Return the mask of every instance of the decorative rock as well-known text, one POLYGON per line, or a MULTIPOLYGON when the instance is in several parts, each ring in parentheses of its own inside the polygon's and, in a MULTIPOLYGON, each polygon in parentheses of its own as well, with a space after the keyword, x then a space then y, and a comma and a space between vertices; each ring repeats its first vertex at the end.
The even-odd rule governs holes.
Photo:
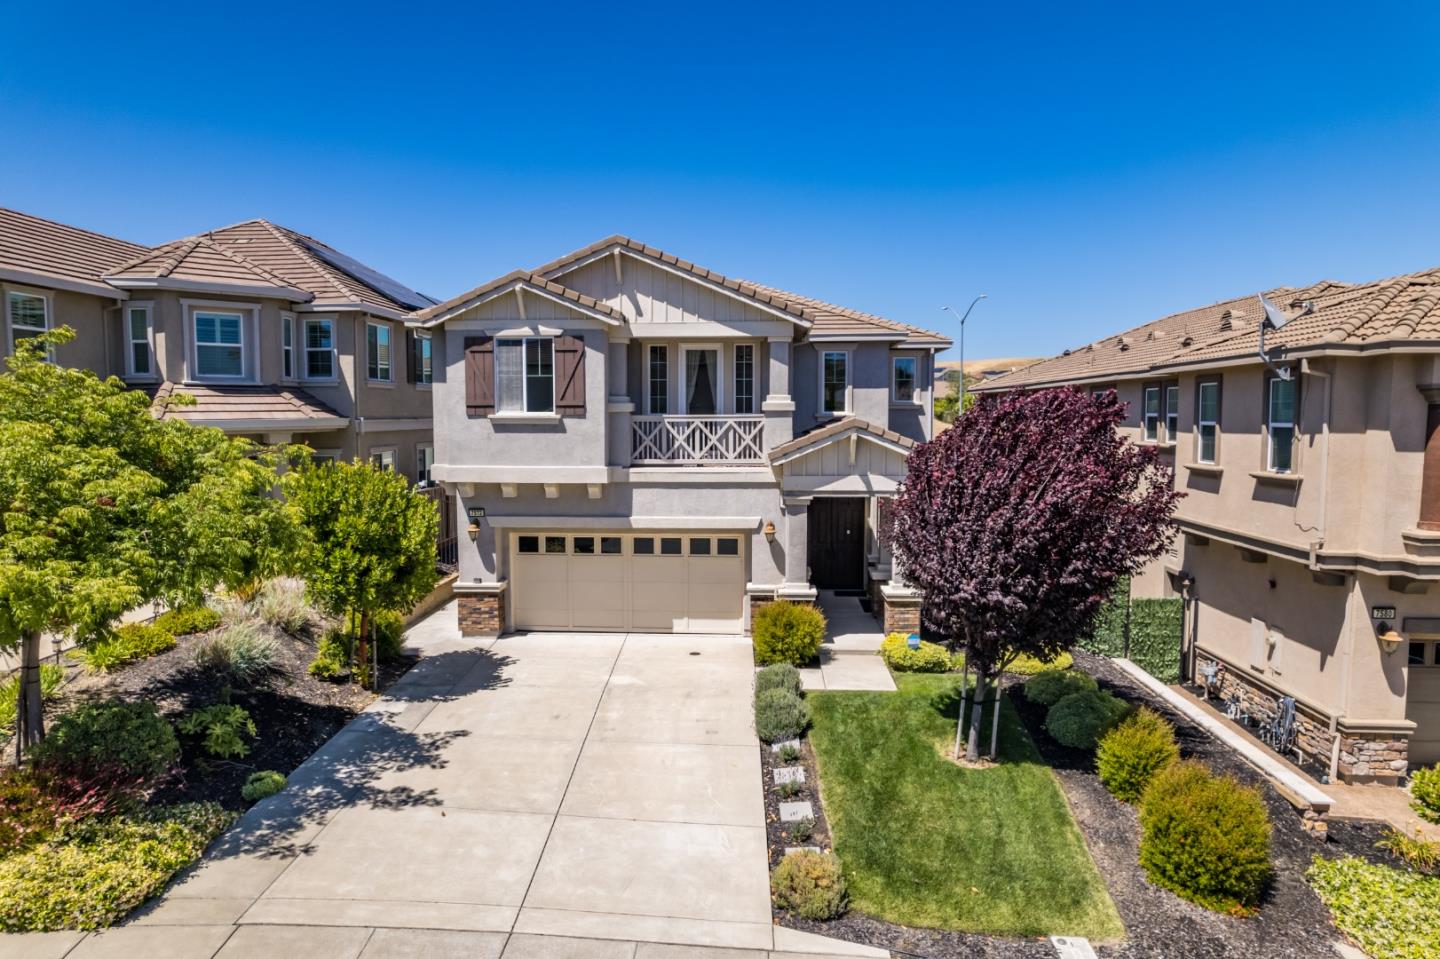
POLYGON ((802 852, 806 852, 821 853, 820 847, 811 845, 812 846, 786 847, 784 850, 784 855, 787 856, 802 852))
POLYGON ((800 748, 800 739, 792 739, 772 744, 771 747, 772 752, 777 754, 787 747, 792 747, 798 751, 800 748))
POLYGON ((779 804, 779 814, 781 822, 796 822, 815 819, 812 804, 806 800, 801 802, 783 802, 779 804))
POLYGON ((792 766, 790 767, 782 767, 773 769, 774 782, 777 784, 792 783, 801 783, 805 782, 805 772, 802 766, 792 766))

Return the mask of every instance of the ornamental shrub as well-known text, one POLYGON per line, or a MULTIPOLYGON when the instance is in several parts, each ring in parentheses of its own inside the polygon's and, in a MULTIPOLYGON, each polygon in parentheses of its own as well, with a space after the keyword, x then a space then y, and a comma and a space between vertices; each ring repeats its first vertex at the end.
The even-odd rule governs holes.
POLYGON ((825 635, 826 621, 822 613, 812 606, 781 600, 763 605, 753 616, 752 632, 756 661, 762 665, 785 662, 799 667, 815 659, 825 635))
POLYGON ((198 857, 210 840, 233 821, 234 815, 211 802, 158 808, 137 814, 93 819, 67 827, 46 842, 20 854, 0 859, 0 930, 8 932, 99 929, 113 924, 160 890, 171 877, 198 857))
POLYGON ((405 623, 403 614, 394 610, 379 610, 371 615, 378 655, 383 660, 393 660, 403 656, 405 623))
POLYGON ((1424 873, 1433 875, 1440 866, 1440 840, 1426 839, 1417 829, 1413 836, 1392 828, 1387 828, 1375 845, 1401 860, 1412 869, 1424 873))
POLYGON ((178 759, 180 750, 174 730, 151 702, 127 702, 113 698, 107 701, 82 705, 57 719, 47 735, 32 751, 35 764, 84 770, 117 768, 153 783, 168 773, 178 759))
POLYGON ((1128 715, 1131 708, 1126 702, 1106 691, 1087 690, 1063 697, 1048 710, 1045 725, 1046 729, 1057 742, 1073 748, 1089 750, 1095 749, 1100 739, 1128 715))
POLYGON ((1440 823, 1440 764, 1417 770, 1410 775, 1411 807, 1420 817, 1431 823, 1440 823))
POLYGON ((755 692, 757 696, 770 689, 783 689, 798 697, 802 694, 803 688, 801 677, 797 668, 787 663, 776 663, 765 667, 756 673, 755 682, 755 692))
MULTIPOLYGON (((21 677, 18 672, 0 683, 0 730, 6 730, 15 725, 17 702, 21 685, 21 677)), ((65 671, 62 666, 52 663, 42 663, 40 667, 41 691, 42 702, 48 701, 54 698, 65 678, 65 671)))
POLYGON ((1043 671, 1050 670, 1069 670, 1073 664, 1073 658, 1069 652, 1063 652, 1048 662, 1022 653, 1008 666, 1006 671, 1013 674, 1028 676, 1033 676, 1043 671))
POLYGON ((350 670, 349 640, 339 627, 332 627, 326 631, 317 647, 316 655, 308 667, 309 674, 317 678, 329 681, 336 681, 347 676, 350 670))
POLYGON ((10 766, 0 770, 0 859, 18 850, 26 848, 45 838, 56 825, 57 816, 50 799, 40 787, 35 777, 26 768, 10 766))
POLYGON ((1307 879, 1330 911, 1336 926, 1369 955, 1379 959, 1426 959, 1440 955, 1440 925, 1434 918, 1440 911, 1440 880, 1404 870, 1370 863, 1354 855, 1331 861, 1317 855, 1306 873, 1307 879))
POLYGON ((175 637, 171 632, 153 623, 132 623, 119 626, 108 635, 76 651, 73 655, 78 657, 90 672, 111 672, 131 663, 166 651, 175 646, 175 637))
POLYGON ((247 710, 237 705, 216 704, 193 711, 181 719, 178 724, 179 731, 187 735, 203 737, 202 746, 209 755, 224 758, 239 758, 249 754, 250 749, 245 741, 246 737, 252 739, 257 735, 257 729, 247 710))
POLYGON ((1029 701, 1044 706, 1052 706, 1061 699, 1073 693, 1098 690, 1098 685, 1094 679, 1084 672, 1064 669, 1048 669, 1038 673, 1026 682, 1023 688, 1024 694, 1029 701))
POLYGON ((1150 881, 1200 905, 1219 912, 1245 914, 1255 909, 1271 871, 1269 860, 1271 825, 1259 792, 1227 777, 1218 777, 1196 761, 1175 762, 1154 777, 1142 796, 1140 862, 1150 881))
POLYGON ((785 855, 772 872, 771 889, 777 906, 807 919, 822 920, 837 918, 845 912, 848 900, 845 881, 838 860, 831 854, 805 851, 785 855))
POLYGON ((1097 770, 1101 781, 1113 796, 1127 803, 1137 803, 1153 776, 1180 758, 1173 727, 1155 711, 1144 707, 1110 731, 1100 740, 1097 751, 1097 770))
POLYGON ((260 685, 270 678, 276 669, 280 650, 277 641, 267 633, 259 621, 253 619, 239 621, 226 626, 213 636, 205 638, 194 648, 193 659, 196 666, 229 682, 244 686, 260 685))
POLYGON ((222 618, 220 613, 206 606, 191 606, 164 612, 153 621, 155 625, 177 636, 207 632, 220 624, 222 618))
POLYGON ((249 802, 255 802, 273 795, 281 791, 287 785, 287 777, 278 771, 270 770, 263 770, 250 774, 242 788, 242 798, 249 802))
POLYGON ((761 741, 772 743, 794 738, 804 731, 809 722, 808 712, 803 701, 792 692, 784 689, 770 689, 756 695, 754 704, 756 732, 761 741))
POLYGON ((306 601, 303 582, 295 578, 281 577, 266 581, 250 604, 254 615, 264 622, 290 635, 298 635, 306 631, 312 619, 312 610, 306 601))
POLYGON ((898 632, 889 634, 881 644, 880 655, 888 667, 897 672, 942 673, 951 669, 952 657, 948 650, 940 645, 922 640, 918 649, 913 650, 909 648, 907 635, 898 632))

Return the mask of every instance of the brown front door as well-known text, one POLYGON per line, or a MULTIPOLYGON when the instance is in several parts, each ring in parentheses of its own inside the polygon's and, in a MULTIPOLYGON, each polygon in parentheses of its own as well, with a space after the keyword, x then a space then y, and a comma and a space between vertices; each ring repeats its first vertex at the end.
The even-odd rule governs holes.
POLYGON ((854 590, 863 588, 864 543, 864 498, 814 498, 808 507, 808 551, 813 585, 820 589, 854 590))

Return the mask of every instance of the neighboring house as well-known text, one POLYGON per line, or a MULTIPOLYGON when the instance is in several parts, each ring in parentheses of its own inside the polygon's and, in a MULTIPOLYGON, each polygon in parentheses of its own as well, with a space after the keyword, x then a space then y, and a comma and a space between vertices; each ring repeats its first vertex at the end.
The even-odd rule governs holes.
POLYGON ((1170 316, 979 385, 980 392, 1058 386, 1116 390, 1129 407, 1125 430, 1135 441, 1157 445, 1186 494, 1176 513, 1182 536, 1170 554, 1136 580, 1136 593, 1187 595, 1186 667, 1195 678, 1221 666, 1216 684, 1253 716, 1272 714, 1282 696, 1296 699, 1302 750, 1318 765, 1347 780, 1396 782, 1410 766, 1440 761, 1440 479, 1440 269, 1359 285, 1334 282, 1271 290, 1264 295, 1292 318, 1282 329, 1265 333, 1269 367, 1258 353, 1262 303, 1253 295, 1170 316))
POLYGON ((312 238, 262 220, 253 220, 150 248, 0 208, 0 290, 4 296, 5 354, 17 339, 62 324, 76 329, 76 339, 56 350, 57 362, 117 377, 162 399, 178 392, 191 395, 194 405, 156 405, 158 415, 175 416, 267 442, 305 442, 320 456, 342 459, 366 457, 427 484, 433 455, 430 383, 436 343, 428 332, 405 329, 404 316, 435 302, 312 238))
POLYGON ((882 501, 896 492, 910 448, 930 436, 933 355, 951 344, 934 333, 761 285, 730 279, 624 237, 612 237, 531 271, 513 272, 415 315, 416 330, 448 330, 442 370, 436 370, 436 478, 455 492, 460 527, 460 618, 466 634, 492 634, 510 629, 727 632, 745 629, 753 606, 778 597, 810 602, 820 588, 870 592, 879 616, 895 628, 915 628, 919 602, 911 591, 890 583, 889 551, 876 533, 882 501))

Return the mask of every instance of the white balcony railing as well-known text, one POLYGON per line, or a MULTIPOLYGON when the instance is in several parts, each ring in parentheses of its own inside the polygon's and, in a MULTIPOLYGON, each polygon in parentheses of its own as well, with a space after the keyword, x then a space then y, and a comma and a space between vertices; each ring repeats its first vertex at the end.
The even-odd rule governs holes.
POLYGON ((642 415, 632 417, 632 463, 640 465, 713 465, 764 463, 763 442, 764 420, 763 416, 725 416, 642 415))

